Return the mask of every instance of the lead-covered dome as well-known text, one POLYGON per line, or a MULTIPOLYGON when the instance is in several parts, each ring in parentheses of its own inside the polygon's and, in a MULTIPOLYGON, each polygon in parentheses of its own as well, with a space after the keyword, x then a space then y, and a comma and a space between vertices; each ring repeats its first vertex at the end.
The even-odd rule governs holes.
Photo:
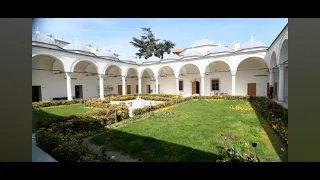
POLYGON ((203 39, 194 42, 191 46, 192 47, 205 46, 209 46, 207 45, 212 46, 216 46, 217 44, 215 41, 202 38, 203 39))
POLYGON ((117 59, 119 58, 115 55, 116 54, 111 51, 112 50, 103 49, 105 48, 101 49, 98 51, 97 51, 96 55, 99 57, 115 58, 117 59))
POLYGON ((250 41, 245 43, 241 45, 240 46, 239 50, 238 51, 246 49, 249 49, 263 47, 267 47, 263 42, 254 40, 252 34, 251 37, 250 41))
POLYGON ((91 53, 93 53, 87 45, 83 45, 78 42, 78 38, 77 38, 75 43, 72 43, 65 46, 64 49, 74 51, 81 51, 91 53))
POLYGON ((195 49, 191 48, 192 49, 185 50, 187 51, 182 54, 184 58, 185 57, 200 57, 204 55, 199 51, 195 49))
POLYGON ((37 27, 37 31, 32 35, 32 41, 46 43, 46 44, 50 44, 55 45, 55 41, 54 38, 51 37, 47 35, 43 34, 40 33, 39 28, 40 27, 37 27))
POLYGON ((210 54, 225 53, 231 52, 233 51, 229 48, 221 45, 219 40, 218 46, 214 48, 207 53, 209 55, 210 54))

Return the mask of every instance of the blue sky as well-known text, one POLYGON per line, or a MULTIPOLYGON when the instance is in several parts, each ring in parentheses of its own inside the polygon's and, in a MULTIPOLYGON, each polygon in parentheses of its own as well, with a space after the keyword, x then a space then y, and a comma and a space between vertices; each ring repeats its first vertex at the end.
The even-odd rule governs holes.
POLYGON ((117 19, 111 18, 38 18, 33 20, 32 32, 35 32, 38 26, 41 33, 50 34, 54 36, 65 40, 72 43, 78 38, 80 43, 86 44, 90 44, 95 47, 105 47, 116 53, 126 55, 133 55, 136 51, 129 42, 132 40, 132 37, 139 37, 141 34, 141 27, 146 27, 151 28, 157 38, 162 39, 169 40, 177 44, 175 48, 184 48, 188 47, 196 41, 203 38, 217 41, 220 40, 221 44, 230 47, 234 47, 234 42, 239 39, 241 43, 249 41, 251 33, 254 37, 254 39, 264 42, 268 47, 288 22, 288 18, 249 18, 245 19, 241 18, 157 18, 121 18, 117 19))

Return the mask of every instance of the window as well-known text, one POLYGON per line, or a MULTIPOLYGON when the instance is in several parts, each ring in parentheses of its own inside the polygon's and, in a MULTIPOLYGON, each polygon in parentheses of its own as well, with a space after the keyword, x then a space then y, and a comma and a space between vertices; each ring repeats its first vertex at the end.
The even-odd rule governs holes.
POLYGON ((219 91, 219 79, 212 79, 211 82, 211 90, 214 91, 219 91))
POLYGON ((181 80, 179 80, 179 91, 183 91, 183 81, 181 80))

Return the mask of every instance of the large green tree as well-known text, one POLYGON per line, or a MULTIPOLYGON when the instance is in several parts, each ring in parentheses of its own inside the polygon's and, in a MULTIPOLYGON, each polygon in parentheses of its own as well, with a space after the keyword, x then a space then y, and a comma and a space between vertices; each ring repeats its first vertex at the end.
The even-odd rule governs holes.
POLYGON ((152 28, 142 28, 142 34, 140 37, 140 38, 133 37, 133 39, 130 43, 136 48, 138 48, 138 53, 135 54, 140 58, 143 57, 147 59, 153 55, 153 53, 158 57, 162 59, 165 52, 170 53, 170 50, 176 45, 172 42, 167 40, 160 41, 160 39, 156 39, 151 29, 152 28))

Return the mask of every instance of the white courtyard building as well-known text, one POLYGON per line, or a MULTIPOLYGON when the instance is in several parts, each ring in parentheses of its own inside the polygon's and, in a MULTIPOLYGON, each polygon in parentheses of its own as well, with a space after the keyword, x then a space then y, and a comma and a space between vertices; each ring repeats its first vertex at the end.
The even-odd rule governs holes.
POLYGON ((177 94, 185 96, 196 94, 207 96, 217 93, 222 93, 230 95, 240 95, 267 96, 269 84, 274 87, 274 97, 281 102, 288 102, 288 26, 285 26, 278 36, 268 48, 263 42, 258 41, 252 36, 248 38, 248 42, 241 43, 237 40, 232 48, 223 46, 220 42, 204 39, 198 41, 186 48, 178 55, 172 53, 164 55, 163 59, 153 56, 147 59, 135 59, 124 54, 127 52, 117 52, 119 55, 105 48, 100 49, 94 48, 90 45, 83 45, 78 39, 73 43, 66 42, 62 39, 55 39, 51 36, 41 34, 39 29, 32 35, 32 79, 33 101, 38 101, 60 99, 66 99, 99 97, 103 98, 108 95, 144 93, 163 94, 177 94))

